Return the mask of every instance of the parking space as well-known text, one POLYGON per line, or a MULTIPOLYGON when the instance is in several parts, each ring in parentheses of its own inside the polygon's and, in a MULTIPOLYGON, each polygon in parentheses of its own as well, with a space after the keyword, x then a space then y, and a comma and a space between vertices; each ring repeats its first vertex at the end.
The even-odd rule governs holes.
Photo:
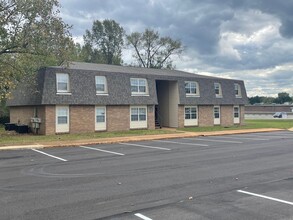
POLYGON ((101 158, 113 156, 121 156, 144 153, 149 153, 155 151, 163 151, 180 150, 184 150, 184 148, 207 149, 214 147, 228 147, 231 145, 246 144, 250 143, 254 144, 258 144, 270 141, 287 140, 293 139, 293 134, 290 132, 272 132, 268 133, 261 133, 247 134, 229 135, 217 136, 199 137, 178 139, 160 140, 126 143, 122 143, 107 145, 79 146, 80 147, 55 148, 39 150, 34 151, 61 161, 63 161, 96 158, 101 158))
POLYGON ((109 218, 104 218, 107 219, 119 220, 136 219, 144 219, 148 220, 161 219, 218 219, 222 220, 231 219, 292 219, 293 215, 293 188, 292 190, 293 179, 287 179, 258 185, 251 187, 245 187, 246 191, 242 190, 235 190, 213 194, 206 196, 193 197, 173 203, 143 210, 139 210, 139 213, 127 213, 109 218), (254 191, 253 193, 248 191, 254 191))
POLYGON ((26 219, 37 219, 41 216, 50 217, 50 211, 62 216, 71 211, 70 219, 91 219, 95 218, 116 219, 166 219, 170 220, 175 219, 288 219, 293 218, 293 150, 292 145, 293 133, 289 132, 262 133, 199 137, 179 139, 169 139, 149 141, 57 148, 50 148, 14 151, 2 151, 0 159, 0 196, 4 199, 0 203, 0 218, 4 219, 8 217, 16 219, 27 213, 26 219), (31 211, 20 209, 13 215, 12 210, 21 207, 24 202, 24 198, 29 202, 24 206, 31 211), (38 203, 29 204, 36 199, 38 203), (85 213, 86 217, 80 214, 85 213))

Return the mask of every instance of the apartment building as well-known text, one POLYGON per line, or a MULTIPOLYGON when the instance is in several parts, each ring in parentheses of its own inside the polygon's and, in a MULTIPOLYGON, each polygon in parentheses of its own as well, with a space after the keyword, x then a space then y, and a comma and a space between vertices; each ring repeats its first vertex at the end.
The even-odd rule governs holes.
POLYGON ((173 70, 166 70, 98 64, 76 62, 72 62, 67 65, 42 68, 38 73, 35 85, 23 83, 13 92, 12 98, 7 103, 10 109, 10 122, 30 125, 33 131, 43 134, 94 132, 107 131, 118 131, 134 129, 154 129, 161 126, 179 128, 190 126, 212 126, 216 125, 229 126, 236 124, 243 125, 244 117, 244 106, 248 102, 244 82, 240 80, 226 79, 206 76, 173 70))

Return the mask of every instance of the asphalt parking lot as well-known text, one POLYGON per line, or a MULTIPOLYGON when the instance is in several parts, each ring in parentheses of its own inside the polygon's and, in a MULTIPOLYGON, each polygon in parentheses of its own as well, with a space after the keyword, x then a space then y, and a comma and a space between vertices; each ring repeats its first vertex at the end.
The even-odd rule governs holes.
POLYGON ((31 149, 0 152, 0 219, 79 219, 150 220, 230 219, 293 219, 293 132, 285 131, 275 132, 203 137, 137 142, 58 148, 31 149))

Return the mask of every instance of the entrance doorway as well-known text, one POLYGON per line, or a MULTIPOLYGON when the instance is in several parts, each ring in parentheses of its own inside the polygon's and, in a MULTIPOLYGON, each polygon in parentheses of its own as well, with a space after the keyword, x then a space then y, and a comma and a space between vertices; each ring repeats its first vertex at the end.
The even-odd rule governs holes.
POLYGON ((158 104, 155 108, 155 120, 159 122, 161 127, 178 127, 178 111, 179 97, 178 82, 176 81, 160 80, 156 80, 156 88, 157 94, 158 104))

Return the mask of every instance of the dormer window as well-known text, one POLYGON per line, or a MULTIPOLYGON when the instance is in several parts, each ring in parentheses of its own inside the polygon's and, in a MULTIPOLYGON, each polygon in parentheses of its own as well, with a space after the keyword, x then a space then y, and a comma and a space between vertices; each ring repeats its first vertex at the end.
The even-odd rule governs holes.
POLYGON ((96 89, 96 93, 97 95, 102 94, 106 94, 108 93, 107 86, 107 81, 105 76, 97 76, 95 77, 96 89))
POLYGON ((148 95, 148 89, 147 80, 143 78, 132 78, 130 79, 131 85, 131 94, 134 95, 148 95))
POLYGON ((214 88, 215 94, 217 98, 222 97, 222 93, 221 84, 219 83, 214 83, 214 88))
POLYGON ((186 81, 185 84, 185 90, 186 96, 199 96, 199 87, 197 82, 193 81, 186 81))
POLYGON ((69 85, 69 75, 65 73, 57 73, 56 76, 57 92, 58 93, 68 93, 70 92, 69 85))
POLYGON ((239 98, 241 98, 241 92, 240 85, 236 83, 234 85, 235 96, 239 98))

